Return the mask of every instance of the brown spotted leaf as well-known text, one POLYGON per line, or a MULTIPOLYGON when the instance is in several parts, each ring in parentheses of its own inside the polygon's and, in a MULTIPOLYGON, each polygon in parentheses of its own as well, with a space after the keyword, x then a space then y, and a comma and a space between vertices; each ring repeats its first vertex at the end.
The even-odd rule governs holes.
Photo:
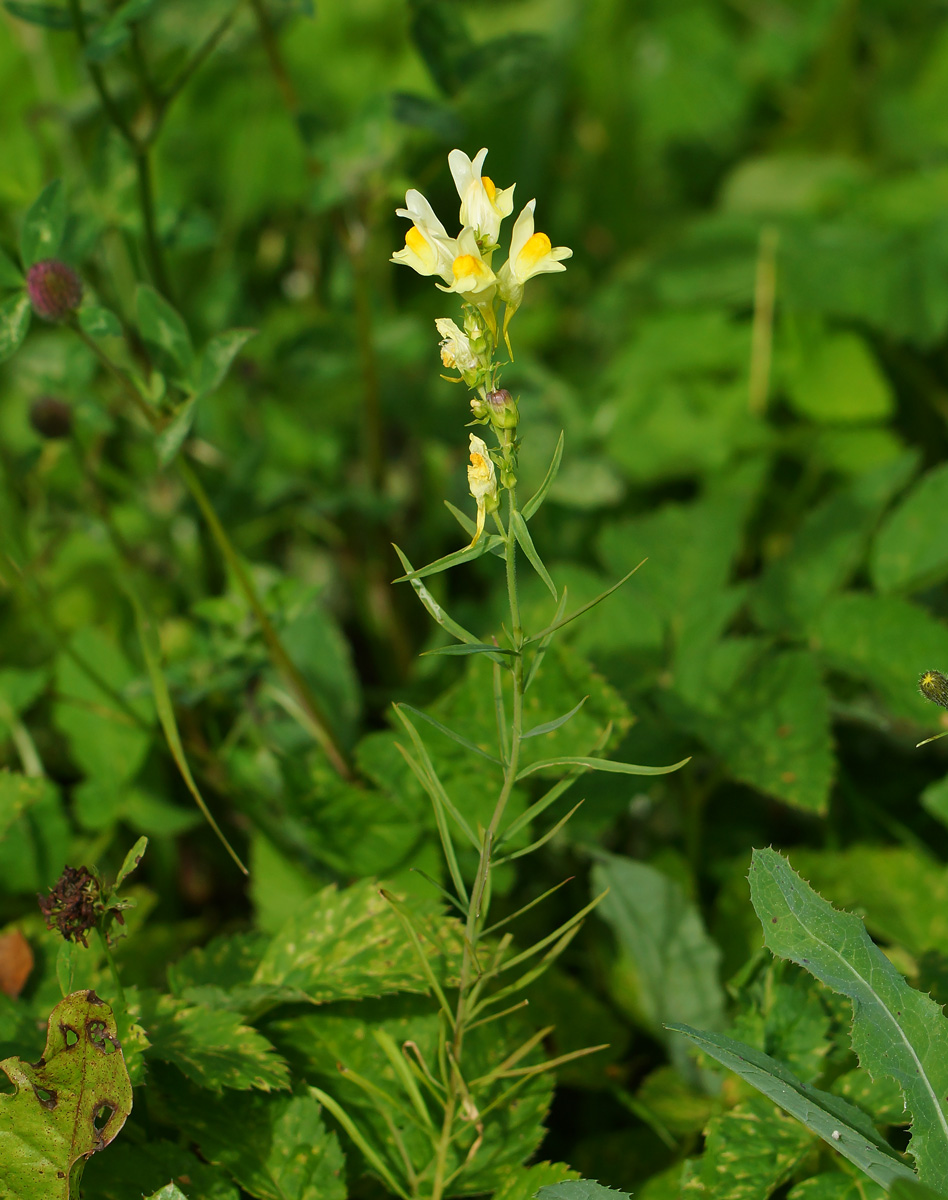
POLYGON ((0 1068, 16 1088, 16 1093, 0 1095, 0 1162, 3 1166, 0 1188, 1 1200, 69 1200, 69 1176, 74 1163, 107 1146, 122 1128, 132 1108, 132 1089, 117 1036, 113 1011, 90 990, 71 993, 53 1009, 48 1021, 47 1041, 43 1057, 34 1065, 15 1057, 0 1061, 0 1068))

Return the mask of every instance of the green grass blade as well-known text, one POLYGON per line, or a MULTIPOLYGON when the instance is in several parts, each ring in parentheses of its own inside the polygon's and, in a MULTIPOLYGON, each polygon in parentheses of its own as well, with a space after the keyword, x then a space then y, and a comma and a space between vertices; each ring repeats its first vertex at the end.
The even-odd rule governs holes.
MULTIPOLYGON (((479 639, 454 620, 444 611, 424 585, 416 578, 411 578, 412 586, 424 607, 436 622, 461 642, 474 644, 478 643, 479 639)), ((413 569, 407 557, 398 546, 393 544, 396 553, 409 576, 413 574, 413 569)))
POLYGON ((493 545, 501 541, 498 535, 489 535, 483 538, 474 546, 469 546, 441 558, 420 569, 409 571, 404 575, 395 579, 392 583, 410 582, 437 574, 463 563, 471 561, 480 557, 493 545))
POLYGON ((684 1035, 701 1050, 732 1071, 815 1133, 877 1183, 887 1189, 896 1178, 915 1179, 915 1174, 883 1139, 863 1112, 844 1099, 819 1090, 798 1080, 786 1066, 763 1052, 719 1034, 699 1031, 686 1025, 670 1024, 666 1028, 684 1035))
POLYGON ((921 1181, 939 1184, 948 1177, 948 1025, 940 1006, 928 996, 910 987, 883 952, 872 942, 860 917, 835 910, 793 871, 786 859, 770 849, 754 851, 749 875, 752 902, 763 927, 766 945, 773 953, 802 965, 826 986, 850 998, 853 1004, 852 1044, 862 1066, 874 1076, 886 1075, 898 1082, 913 1120, 910 1147, 921 1181))
POLYGON ((537 634, 533 635, 525 640, 525 645, 540 641, 559 629, 570 623, 586 612, 595 607, 624 584, 648 559, 644 559, 616 583, 592 600, 564 618, 558 619, 537 634))
POLYGON ((522 740, 539 736, 553 731, 565 724, 581 709, 589 697, 585 696, 579 703, 567 713, 560 717, 548 722, 542 724, 530 730, 522 735, 522 740))
POLYGON ((550 592, 554 600, 558 602, 559 598, 556 588, 534 545, 526 523, 519 511, 514 510, 510 515, 515 536, 530 563, 550 592))
POLYGON ((431 649, 423 652, 421 656, 464 656, 476 654, 484 654, 500 662, 498 656, 503 655, 516 657, 516 651, 496 646, 495 644, 479 643, 451 645, 431 649))
POLYGON ((157 634, 130 579, 126 574, 124 585, 134 611, 136 627, 152 688, 156 711, 169 749, 185 784, 202 814, 232 859, 244 875, 249 875, 248 870, 220 828, 210 811, 194 779, 183 748, 171 698, 161 667, 160 651, 157 634))
POLYGON ((538 490, 524 506, 522 512, 524 520, 530 520, 542 504, 556 477, 564 451, 565 433, 561 431, 550 466, 538 490))

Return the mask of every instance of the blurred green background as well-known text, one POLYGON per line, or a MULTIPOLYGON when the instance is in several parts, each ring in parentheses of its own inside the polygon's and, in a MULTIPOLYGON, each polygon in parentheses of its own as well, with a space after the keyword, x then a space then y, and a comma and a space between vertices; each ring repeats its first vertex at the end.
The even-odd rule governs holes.
MULTIPOLYGON (((396 751, 389 705, 406 699, 486 743, 493 738, 489 670, 418 654, 442 641, 399 573, 392 540, 419 566, 464 543, 443 499, 472 512, 465 476, 467 397, 440 377, 434 317, 457 314, 450 297, 388 261, 406 231, 394 213, 409 186, 422 189, 453 233, 457 201, 445 162, 449 149, 490 147, 486 169, 499 188, 516 182, 515 211, 535 195, 538 227, 574 251, 567 273, 533 280, 511 330, 516 357, 503 381, 520 399, 524 493, 540 483, 562 428, 564 465, 532 532, 556 582, 581 604, 647 556, 633 580, 568 634, 545 668, 542 712, 551 719, 589 693, 583 721, 555 735, 560 753, 584 754, 609 723, 617 757, 650 764, 694 756, 682 773, 653 780, 586 777, 582 810, 539 856, 499 874, 497 890, 510 909, 569 874, 560 919, 584 903, 590 868, 607 873, 625 908, 592 918, 536 1007, 564 1027, 562 1050, 612 1031, 609 1057, 567 1068, 542 1152, 612 1184, 676 1196, 681 1158, 699 1147, 712 1091, 660 1028, 666 1019, 722 1024, 727 981, 761 946, 744 879, 751 845, 780 845, 837 904, 856 906, 928 989, 946 955, 948 742, 914 748, 943 725, 914 687, 921 670, 948 667, 948 10, 942 0, 347 0, 268 0, 266 8, 217 0, 157 0, 96 60, 133 130, 153 127, 158 97, 222 21, 234 16, 167 110, 153 149, 156 225, 168 276, 165 290, 147 253, 133 156, 104 115, 62 8, 7 1, 0 16, 0 244, 13 258, 24 213, 52 178, 65 181, 69 214, 63 254, 129 334, 129 361, 144 375, 159 366, 136 331, 135 284, 156 282, 182 314, 198 347, 228 327, 256 330, 224 384, 197 407, 185 447, 296 661, 327 710, 356 778, 342 782, 284 703, 256 624, 176 474, 163 468, 91 352, 64 330, 36 321, 22 349, 0 366, 0 805, 0 921, 28 932, 38 963, 19 1005, 56 998, 55 946, 31 906, 67 862, 115 868, 136 835, 152 838, 138 897, 148 920, 118 952, 129 982, 160 987, 166 963, 220 930, 275 931, 298 904, 327 884, 378 876, 419 891, 409 866, 443 872, 427 802, 396 751), (207 800, 252 869, 246 886, 196 813, 162 737, 121 571, 132 571, 148 601, 186 751, 207 800), (672 910, 685 915, 676 951, 705 963, 696 984, 669 950, 657 967, 631 930, 657 930, 672 910), (71 406, 71 437, 44 438, 29 415, 42 395, 71 406), (665 908, 635 909, 658 878, 665 908)), ((505 618, 500 564, 490 556, 437 578, 431 589, 462 624, 487 637, 505 618)), ((489 812, 491 777, 434 733, 430 752, 461 805, 489 812)), ((523 575, 528 627, 548 624, 552 605, 539 580, 523 575)), ((118 6, 88 4, 100 26, 118 6)))

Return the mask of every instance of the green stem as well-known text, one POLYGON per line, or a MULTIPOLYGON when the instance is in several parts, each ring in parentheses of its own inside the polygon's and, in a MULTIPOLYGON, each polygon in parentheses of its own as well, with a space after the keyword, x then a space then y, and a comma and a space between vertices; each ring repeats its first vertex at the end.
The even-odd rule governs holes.
POLYGON ((484 834, 467 917, 465 943, 462 957, 451 1059, 450 1099, 446 1108, 436 1152, 432 1200, 441 1200, 446 1182, 445 1175, 448 1151, 453 1135, 453 1125, 459 1097, 463 1094, 463 1080, 460 1076, 460 1065, 471 997, 471 990, 475 985, 477 945, 486 921, 493 847, 517 776, 523 729, 523 692, 524 676, 522 650, 523 637, 516 573, 516 543, 513 514, 518 511, 515 486, 508 489, 509 513, 505 537, 506 576, 514 647, 518 652, 513 664, 513 692, 509 755, 507 759, 502 787, 489 824, 484 834))
POLYGON ((262 43, 273 75, 281 91, 285 105, 294 118, 298 117, 300 105, 295 88, 284 63, 275 30, 263 0, 249 0, 256 19, 262 43))
POLYGON ((98 938, 110 970, 119 1004, 123 1011, 127 1011, 127 1003, 124 991, 107 935, 99 923, 95 927, 98 938))
POLYGON ((134 147, 139 201, 144 229, 147 258, 153 279, 159 291, 170 298, 171 292, 157 225, 150 153, 148 145, 136 140, 134 147))
MULTIPOLYGON (((215 510, 199 478, 180 454, 175 460, 179 473, 201 512, 227 564, 232 571, 250 607, 257 619, 272 662, 289 686, 307 719, 307 727, 316 741, 321 745, 334 769, 343 779, 352 780, 353 771, 314 693, 289 655, 272 623, 253 582, 215 510)), ((72 328, 120 384, 125 395, 154 431, 160 429, 163 419, 143 400, 131 378, 77 324, 73 323, 72 328)))

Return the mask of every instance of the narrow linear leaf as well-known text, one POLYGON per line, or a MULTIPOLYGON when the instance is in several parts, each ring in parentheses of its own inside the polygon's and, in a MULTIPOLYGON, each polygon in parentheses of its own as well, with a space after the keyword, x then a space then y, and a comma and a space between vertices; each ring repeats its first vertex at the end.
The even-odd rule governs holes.
POLYGON ((446 812, 451 810, 446 802, 446 793, 433 771, 429 773, 402 745, 395 744, 407 764, 431 800, 439 836, 447 867, 459 901, 465 907, 468 902, 468 895, 460 869, 455 848, 446 816, 446 812))
MULTIPOLYGON (((554 634, 553 629, 543 636, 535 652, 524 686, 524 693, 529 689, 537 675, 554 634)), ((568 596, 568 590, 565 585, 554 615, 554 627, 561 618, 565 610, 568 596)))
POLYGON ((494 859, 494 865, 499 866, 503 864, 531 854, 552 839, 567 823, 584 802, 582 799, 542 836, 521 849, 504 856, 494 859))
POLYGON ((797 1079, 787 1066, 763 1052, 720 1034, 699 1031, 683 1024, 669 1024, 665 1028, 684 1035, 701 1050, 738 1075, 820 1137, 877 1183, 887 1188, 898 1178, 915 1179, 915 1174, 896 1154, 862 1111, 845 1099, 819 1090, 797 1079))
POLYGON ((564 618, 557 620, 540 632, 526 639, 524 644, 531 644, 542 640, 560 628, 570 623, 586 612, 595 607, 624 584, 648 559, 643 559, 616 583, 592 600, 564 618))
POLYGON ((439 800, 455 821, 461 831, 473 847, 479 850, 481 844, 466 820, 455 807, 447 795, 428 754, 423 741, 412 723, 402 710, 405 706, 395 705, 396 713, 409 735, 426 773, 437 792, 439 800))
MULTIPOLYGON (((460 641, 470 644, 479 644, 479 639, 450 617, 438 604, 425 586, 416 578, 412 577, 410 581, 414 590, 426 609, 435 621, 460 641)), ((408 559, 397 545, 392 544, 403 566, 408 573, 405 578, 413 576, 413 569, 408 559)))
POLYGON ((515 510, 510 516, 516 538, 530 563, 550 592, 555 602, 559 600, 556 588, 532 541, 526 522, 520 513, 515 510))
POLYGON ((679 769, 690 761, 690 756, 672 765, 660 767, 645 766, 618 762, 606 759, 579 757, 563 757, 535 762, 521 770, 516 777, 518 781, 522 778, 537 771, 554 766, 571 766, 613 773, 649 776, 667 774, 679 769))
MULTIPOLYGON (((476 531, 476 523, 461 510, 448 500, 442 502, 469 537, 473 538, 476 531)), ((490 552, 500 557, 504 557, 504 550, 503 539, 497 538, 490 547, 490 552)))
POLYGON ((480 539, 477 545, 468 547, 443 557, 422 568, 410 572, 392 581, 395 583, 415 580, 440 573, 457 565, 474 560, 480 557, 492 547, 501 541, 498 535, 489 535, 480 539))
POLYGON ((421 656, 464 656, 476 654, 485 654, 494 658, 503 655, 516 657, 516 651, 490 644, 477 642, 438 647, 422 652, 421 656))
POLYGON ((423 711, 403 702, 395 704, 395 709, 404 709, 423 720, 460 745, 486 759, 497 766, 502 766, 500 759, 443 724, 423 711))
POLYGON ((566 723, 581 709, 589 697, 587 696, 581 699, 579 703, 567 713, 560 717, 548 722, 539 725, 523 734, 521 740, 524 740, 552 732, 566 723))
POLYGON ((231 845, 211 813, 193 777, 182 744, 169 691, 162 670, 157 635, 130 580, 126 575, 125 582, 126 590, 134 611, 137 630, 152 688, 156 711, 170 751, 185 784, 205 818, 230 856, 243 874, 248 875, 247 869, 231 845))
POLYGON ((71 30, 73 25, 71 16, 67 9, 57 5, 41 3, 29 3, 25 0, 4 0, 4 7, 12 16, 29 23, 56 30, 71 30))
POLYGON ((565 439, 565 433, 561 430, 550 466, 538 490, 524 506, 522 512, 524 520, 529 521, 543 503, 557 475, 563 454, 565 439))
POLYGON ((20 247, 23 263, 28 268, 38 261, 54 256, 59 251, 64 236, 66 221, 66 199, 61 180, 55 180, 45 188, 27 212, 20 238, 20 247))
POLYGON ((910 987, 883 952, 870 939, 861 920, 853 914, 836 911, 793 871, 786 859, 770 849, 754 851, 749 875, 753 904, 764 930, 765 942, 774 954, 798 963, 828 987, 850 998, 853 1004, 852 1042, 861 1064, 874 1076, 887 1075, 898 1083, 914 1120, 909 1151, 914 1156, 921 1182, 941 1183, 948 1175, 948 1022, 933 999, 910 987))
POLYGON ((8 298, 0 304, 0 363, 9 358, 16 352, 23 341, 29 328, 31 317, 31 307, 28 295, 24 292, 8 298))

